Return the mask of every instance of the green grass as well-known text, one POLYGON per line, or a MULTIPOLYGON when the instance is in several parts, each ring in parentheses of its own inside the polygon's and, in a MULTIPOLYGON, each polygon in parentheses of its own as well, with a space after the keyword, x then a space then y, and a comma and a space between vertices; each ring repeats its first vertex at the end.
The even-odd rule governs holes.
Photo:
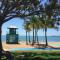
POLYGON ((47 50, 43 51, 45 50, 40 51, 42 50, 38 51, 39 50, 35 51, 17 51, 11 52, 14 56, 16 60, 38 60, 36 59, 41 60, 60 60, 60 51, 53 51, 49 50, 51 51, 47 50))

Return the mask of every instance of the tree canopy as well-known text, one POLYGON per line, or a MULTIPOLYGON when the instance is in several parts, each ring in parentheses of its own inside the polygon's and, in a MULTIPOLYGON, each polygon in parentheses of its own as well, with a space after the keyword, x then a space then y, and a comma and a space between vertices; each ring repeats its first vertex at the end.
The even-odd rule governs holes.
POLYGON ((33 1, 35 0, 0 0, 0 24, 5 22, 15 17, 21 17, 28 16, 32 14, 34 13, 32 12, 34 12, 37 5, 38 5, 39 1, 37 0, 33 1))

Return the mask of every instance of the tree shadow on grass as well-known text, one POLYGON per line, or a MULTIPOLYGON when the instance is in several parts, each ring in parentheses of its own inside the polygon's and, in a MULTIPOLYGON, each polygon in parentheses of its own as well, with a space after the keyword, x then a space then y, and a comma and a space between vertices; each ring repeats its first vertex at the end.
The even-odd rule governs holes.
POLYGON ((6 60, 8 59, 9 60, 15 60, 13 54, 12 56, 11 52, 7 51, 3 51, 1 52, 0 50, 0 59, 2 60, 3 56, 7 57, 6 58, 6 60))

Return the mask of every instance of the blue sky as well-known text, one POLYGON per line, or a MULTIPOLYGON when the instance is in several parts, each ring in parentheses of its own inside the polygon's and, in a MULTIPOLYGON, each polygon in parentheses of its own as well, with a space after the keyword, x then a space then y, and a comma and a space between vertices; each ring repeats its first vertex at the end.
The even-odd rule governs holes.
MULTIPOLYGON (((7 33, 8 31, 9 33, 8 27, 12 25, 19 27, 18 28, 18 30, 17 31, 20 36, 25 36, 26 33, 23 26, 24 22, 24 20, 20 18, 14 18, 9 21, 3 24, 2 29, 2 35, 6 35, 7 33)), ((53 36, 57 35, 55 36, 60 36, 60 29, 57 33, 57 30, 53 29, 48 29, 47 34, 49 36, 55 35, 53 36)), ((42 29, 38 31, 38 35, 40 36, 44 36, 44 33, 42 29)), ((32 37, 32 30, 30 34, 31 34, 32 37)))

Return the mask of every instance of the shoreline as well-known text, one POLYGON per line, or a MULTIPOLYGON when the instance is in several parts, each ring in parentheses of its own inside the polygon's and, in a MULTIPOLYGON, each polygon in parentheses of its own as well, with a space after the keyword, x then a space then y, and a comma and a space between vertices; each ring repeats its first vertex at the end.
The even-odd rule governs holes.
MULTIPOLYGON (((19 44, 6 44, 6 42, 2 42, 3 48, 4 50, 9 51, 10 49, 17 48, 34 48, 34 46, 30 45, 31 44, 27 45, 26 46, 26 42, 19 42, 19 44)), ((48 45, 55 48, 60 48, 60 42, 48 42, 48 45)), ((43 43, 42 42, 42 44, 43 44, 43 43)))

